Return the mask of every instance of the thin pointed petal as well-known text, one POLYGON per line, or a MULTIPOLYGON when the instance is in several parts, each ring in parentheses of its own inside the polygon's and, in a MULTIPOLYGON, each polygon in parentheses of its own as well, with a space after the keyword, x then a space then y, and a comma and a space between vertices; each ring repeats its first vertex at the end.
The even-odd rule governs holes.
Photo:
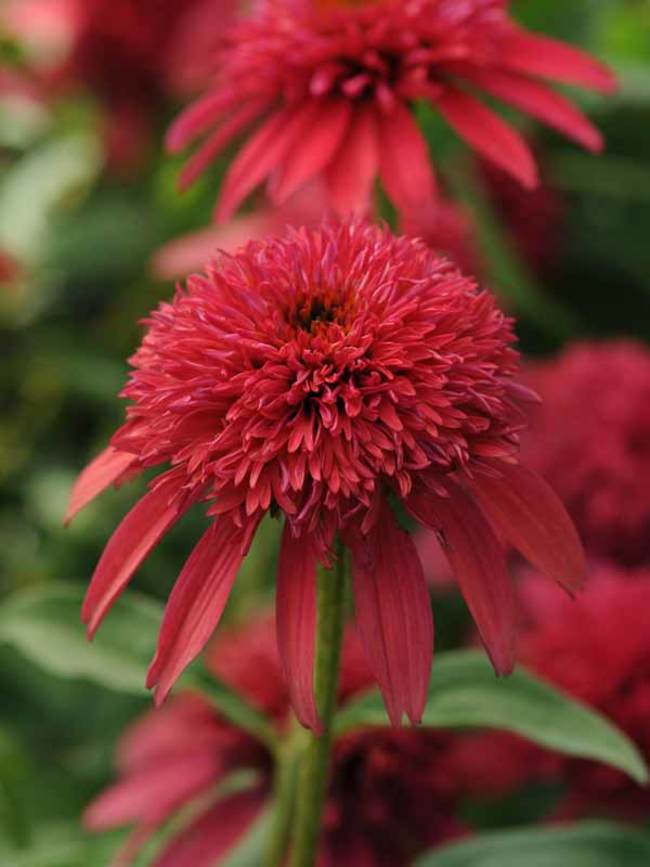
POLYGON ((322 109, 318 121, 307 130, 300 143, 300 147, 296 152, 290 153, 284 162, 277 181, 272 187, 272 199, 278 204, 283 203, 301 186, 316 175, 329 163, 339 146, 347 128, 350 117, 351 107, 348 101, 338 100, 325 105, 322 109))
POLYGON ((166 606, 156 653, 148 673, 147 688, 155 688, 155 704, 160 705, 181 673, 202 650, 218 624, 228 599, 235 578, 245 552, 244 544, 247 537, 245 530, 235 527, 228 519, 215 519, 192 552, 175 584, 166 606))
POLYGON ((472 487, 479 499, 483 509, 499 532, 537 568, 557 581, 569 591, 580 589, 585 573, 585 555, 575 527, 564 506, 549 484, 534 472, 521 465, 503 465, 500 477, 477 475, 472 483, 472 487))
POLYGON ((380 173, 382 182, 389 196, 401 210, 408 212, 413 211, 431 203, 435 196, 436 186, 427 144, 417 124, 408 109, 398 103, 391 112, 380 116, 379 143, 380 173))
POLYGON ((500 57, 500 65, 526 74, 539 76, 611 94, 618 88, 615 75, 607 66, 575 47, 545 36, 519 31, 509 40, 500 57))
POLYGON ((501 674, 510 673, 514 667, 515 601, 513 583, 507 571, 504 551, 487 520, 476 503, 457 484, 447 481, 449 496, 445 498, 423 493, 413 494, 406 502, 407 507, 418 521, 437 532, 443 548, 458 581, 462 592, 496 671, 501 674))
POLYGON ((76 515, 97 496, 104 490, 120 478, 136 460, 136 456, 118 450, 112 447, 108 447, 86 466, 76 480, 71 492, 68 508, 63 522, 68 525, 76 515))
POLYGON ((603 138, 598 129, 568 100, 545 85, 525 77, 495 70, 472 70, 468 77, 481 88, 492 95, 520 109, 577 142, 590 151, 599 152, 603 147, 603 138))
POLYGON ((82 608, 82 621, 87 624, 90 638, 94 634, 113 603, 124 589, 137 569, 155 546, 180 516, 183 510, 178 498, 178 482, 175 477, 164 481, 145 494, 124 518, 111 537, 102 554, 87 591, 82 608))
POLYGON ((384 503, 378 522, 368 536, 349 540, 352 556, 352 574, 356 619, 370 664, 381 689, 391 723, 398 727, 405 712, 414 724, 420 721, 426 701, 433 648, 433 620, 429 595, 419 558, 412 540, 397 524, 388 506, 384 503))
POLYGON ((227 111, 235 101, 231 92, 216 90, 195 102, 180 114, 170 127, 165 138, 165 145, 167 150, 172 153, 179 152, 195 139, 207 131, 227 111))
POLYGON ((534 159, 528 147, 520 135, 493 112, 473 97, 453 87, 447 87, 437 100, 437 105, 441 113, 457 134, 483 155, 514 177, 526 188, 534 188, 538 182, 538 174, 534 159))
POLYGON ((294 537, 287 522, 285 524, 280 552, 277 575, 276 612, 278 647, 294 710, 300 722, 305 726, 319 733, 322 728, 318 715, 314 693, 315 640, 317 620, 316 584, 317 555, 315 546, 307 539, 294 537))
POLYGON ((326 171, 326 181, 329 195, 335 210, 341 215, 352 212, 365 212, 369 206, 373 182, 379 167, 377 119, 372 107, 358 110, 338 151, 326 171))

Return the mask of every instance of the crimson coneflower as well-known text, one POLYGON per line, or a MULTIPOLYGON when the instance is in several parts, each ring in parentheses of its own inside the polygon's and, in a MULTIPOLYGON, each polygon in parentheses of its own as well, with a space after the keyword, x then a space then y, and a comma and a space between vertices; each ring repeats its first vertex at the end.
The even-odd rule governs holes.
MULTIPOLYGON (((133 830, 113 864, 125 867, 158 828, 176 816, 175 828, 154 859, 155 867, 214 867, 224 861, 272 797, 273 759, 266 745, 226 721, 201 695, 185 692, 173 697, 164 708, 144 715, 126 730, 117 748, 118 779, 91 803, 84 816, 85 825, 95 832, 131 824, 133 830), (249 788, 232 791, 219 787, 232 772, 249 772, 249 788), (189 807, 189 820, 181 815, 189 807)), ((350 732, 336 739, 318 861, 319 867, 406 867, 416 854, 456 835, 463 829, 455 816, 459 791, 447 760, 453 738, 449 733, 424 729, 374 728, 350 732)), ((239 627, 224 630, 207 661, 219 678, 269 715, 280 730, 287 722, 290 705, 277 652, 273 621, 265 616, 239 627)), ((343 703, 371 684, 371 675, 364 665, 353 633, 347 633, 343 648, 339 697, 343 703)))
POLYGON ((247 131, 253 133, 227 172, 216 214, 226 220, 250 192, 268 178, 271 198, 278 204, 312 176, 324 176, 333 207, 342 212, 365 207, 376 175, 398 208, 408 211, 433 201, 434 181, 427 146, 411 111, 416 101, 429 101, 457 133, 474 148, 529 187, 536 185, 537 173, 533 157, 520 135, 474 95, 478 89, 535 117, 595 152, 603 146, 600 134, 568 100, 538 79, 549 79, 609 93, 616 85, 610 70, 577 49, 544 36, 528 33, 509 18, 506 0, 390 0, 360 3, 268 0, 256 12, 233 27, 222 50, 215 58, 216 78, 212 90, 180 116, 168 135, 168 147, 176 152, 202 136, 206 137, 180 179, 187 186, 236 136, 247 131))
POLYGON ((206 502, 211 524, 186 562, 169 599, 148 681, 160 703, 186 665, 200 652, 219 621, 240 564, 263 516, 268 512, 285 519, 277 575, 277 612, 280 648, 296 713, 305 725, 319 727, 313 691, 316 565, 331 563, 335 537, 350 549, 356 620, 393 723, 421 718, 432 656, 433 628, 428 591, 414 544, 394 514, 398 502, 419 521, 437 531, 497 671, 508 672, 513 664, 514 599, 500 537, 518 547, 532 562, 570 588, 582 579, 582 549, 564 509, 545 482, 518 464, 518 432, 525 424, 520 404, 535 396, 512 380, 518 365, 511 323, 495 306, 495 300, 423 244, 357 220, 288 232, 286 236, 252 242, 232 255, 221 254, 149 317, 144 341, 131 360, 133 370, 122 396, 131 400, 126 422, 114 435, 108 448, 85 469, 73 489, 69 518, 104 488, 152 467, 166 467, 114 532, 96 568, 82 610, 91 636, 150 550, 195 502, 206 502))
POLYGON ((531 417, 531 427, 523 442, 526 458, 557 490, 578 528, 588 551, 596 556, 611 558, 627 566, 650 565, 650 511, 648 495, 650 488, 650 350, 635 340, 611 340, 600 342, 578 342, 571 344, 556 358, 535 363, 529 370, 529 382, 544 400, 531 417), (556 428, 557 418, 562 418, 561 431, 556 428))

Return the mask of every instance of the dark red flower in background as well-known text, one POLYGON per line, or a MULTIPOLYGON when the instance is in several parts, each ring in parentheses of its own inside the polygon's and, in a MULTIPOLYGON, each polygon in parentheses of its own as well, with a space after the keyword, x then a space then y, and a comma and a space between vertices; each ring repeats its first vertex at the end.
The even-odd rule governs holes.
POLYGON ((650 565, 650 352, 642 345, 629 339, 599 343, 577 343, 567 347, 557 359, 534 364, 528 381, 544 400, 533 415, 530 433, 523 439, 527 461, 551 483, 564 501, 588 549, 596 555, 610 557, 625 565, 650 565))
MULTIPOLYGON (((581 596, 579 603, 547 591, 546 582, 538 575, 528 575, 519 587, 525 619, 519 634, 520 659, 536 674, 603 713, 635 741, 647 762, 650 758, 650 633, 644 627, 650 600, 650 569, 626 570, 609 562, 594 563, 589 576, 589 591, 581 596)), ((469 737, 452 745, 455 758, 450 760, 459 787, 476 796, 512 794, 530 782, 541 780, 562 787, 565 793, 553 813, 555 818, 606 817, 646 822, 650 805, 650 792, 616 770, 593 762, 557 756, 504 732, 469 737)))
POLYGON ((428 100, 462 138, 529 188, 538 182, 534 159, 520 135, 473 95, 476 89, 531 114, 594 152, 602 148, 601 135, 567 99, 538 80, 549 79, 610 93, 615 81, 609 70, 579 50, 549 38, 526 32, 509 18, 506 0, 401 0, 359 4, 267 0, 253 15, 236 24, 215 63, 215 84, 208 94, 182 114, 169 132, 169 148, 177 152, 199 137, 206 137, 182 175, 182 184, 189 184, 241 132, 251 135, 228 171, 220 195, 217 216, 226 220, 253 189, 268 179, 271 199, 278 204, 305 182, 317 175, 325 178, 332 206, 342 213, 366 206, 376 176, 398 208, 407 212, 432 205, 435 185, 427 145, 410 110, 415 100, 428 100))
POLYGON ((220 39, 225 23, 235 12, 236 0, 116 0, 108 3, 104 0, 68 0, 73 36, 69 56, 58 74, 60 81, 69 84, 79 84, 91 91, 105 109, 106 132, 109 155, 117 167, 128 167, 137 162, 148 140, 155 114, 161 106, 163 97, 180 89, 184 90, 205 80, 205 65, 211 66, 211 55, 220 39))
MULTIPOLYGON (((161 824, 194 802, 200 808, 172 836, 154 862, 155 867, 212 867, 227 855, 267 803, 272 788, 273 760, 265 745, 227 723, 200 695, 184 694, 174 697, 164 708, 141 717, 123 736, 117 750, 118 781, 102 793, 87 809, 84 824, 97 831, 129 824, 136 826, 119 856, 119 864, 127 864, 161 824), (214 789, 234 771, 249 771, 252 777, 249 788, 221 796, 214 789)), ((457 795, 445 758, 449 735, 422 730, 394 731, 380 728, 350 733, 336 741, 332 776, 325 813, 319 867, 406 867, 415 854, 460 832, 461 828, 453 816, 457 795)), ((209 664, 218 676, 282 726, 291 708, 277 652, 273 622, 263 617, 247 626, 223 631, 209 656, 209 664)), ((340 700, 344 702, 373 681, 352 633, 347 633, 342 660, 340 700)))
POLYGON ((579 540, 561 504, 548 485, 518 463, 518 433, 526 422, 519 404, 531 400, 530 392, 513 381, 518 361, 510 322, 495 306, 494 299, 420 242, 394 236, 384 229, 355 221, 253 242, 232 255, 223 254, 150 316, 142 345, 131 360, 133 371, 122 395, 130 400, 126 423, 80 477, 72 493, 68 519, 110 483, 122 481, 152 467, 166 468, 114 532, 97 566, 82 609, 91 636, 148 553, 193 503, 204 501, 213 520, 186 563, 170 596, 148 681, 160 703, 182 671, 202 649, 220 619, 233 582, 260 520, 269 511, 285 516, 277 576, 277 612, 280 649, 296 714, 305 725, 319 729, 313 693, 317 563, 330 564, 336 534, 351 551, 356 621, 394 725, 406 714, 419 721, 426 697, 434 632, 428 591, 415 545, 394 517, 390 498, 398 498, 419 522, 437 531, 497 671, 508 672, 514 663, 514 593, 498 534, 569 589, 580 583, 584 565, 579 540))

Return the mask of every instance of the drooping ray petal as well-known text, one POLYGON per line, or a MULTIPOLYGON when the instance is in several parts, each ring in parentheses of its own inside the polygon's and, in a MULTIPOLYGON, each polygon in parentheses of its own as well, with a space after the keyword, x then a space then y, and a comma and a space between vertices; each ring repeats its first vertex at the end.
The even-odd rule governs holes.
POLYGON ((367 537, 351 538, 348 543, 352 552, 352 576, 357 624, 368 655, 368 659, 382 691, 391 723, 398 726, 405 712, 414 725, 420 721, 426 700, 433 648, 433 617, 425 579, 415 547, 408 534, 399 527, 388 505, 383 504, 378 522, 367 537))
POLYGON ((296 112, 287 109, 276 112, 259 128, 242 149, 230 167, 225 178, 216 212, 217 221, 225 221, 230 217, 242 200, 278 166, 292 146, 311 125, 317 117, 320 103, 312 100, 296 112))
POLYGON ((120 476, 136 461, 136 456, 118 450, 112 447, 108 447, 86 466, 77 479, 73 487, 64 521, 66 525, 90 502, 104 490, 112 484, 119 480, 120 476))
POLYGON ((603 138, 598 129, 569 100, 545 85, 526 77, 496 70, 468 69, 465 74, 467 78, 492 95, 537 118, 592 151, 597 152, 603 149, 603 138))
POLYGON ((179 496, 177 476, 170 475, 145 494, 124 518, 111 537, 103 552, 89 585, 82 608, 82 621, 87 624, 89 636, 93 635, 114 602, 126 586, 139 566, 163 536, 180 516, 189 503, 179 496))
POLYGON ((529 469, 521 465, 504 464, 499 471, 499 476, 476 475, 471 484, 486 514, 501 534, 513 544, 532 564, 571 591, 580 587, 585 575, 585 556, 576 530, 560 499, 544 479, 529 469))
POLYGON ((235 136, 260 114, 266 104, 262 101, 255 101, 244 106, 233 114, 219 126, 217 130, 210 136, 194 154, 183 169, 179 181, 179 187, 183 190, 189 187, 206 168, 221 152, 235 136))
POLYGON ((411 495, 406 501, 406 506, 417 520, 438 533, 443 548, 458 581, 462 592, 496 671, 501 674, 509 673, 514 665, 515 601, 512 581, 507 571, 504 551, 487 520, 473 499, 449 479, 445 484, 449 493, 449 497, 437 497, 433 494, 418 492, 411 495))
POLYGON ((215 867, 237 843, 256 818, 265 802, 265 795, 260 788, 225 796, 176 835, 154 862, 153 867, 215 867))
POLYGON ((521 136, 497 115, 472 96, 449 85, 437 99, 437 105, 441 113, 457 134, 482 154, 518 180, 525 188, 534 188, 538 182, 537 170, 533 156, 521 136))
POLYGON ((318 122, 309 127, 301 138, 299 150, 288 154, 271 189, 271 196, 274 202, 281 204, 303 184, 322 170, 330 161, 339 146, 347 128, 351 113, 351 107, 348 101, 336 100, 323 104, 318 122))
POLYGON ((356 117, 350 124, 347 133, 326 172, 326 183, 333 206, 340 215, 352 212, 363 212, 368 208, 373 181, 377 171, 379 159, 378 152, 378 132, 376 114, 371 107, 359 109, 356 117))
POLYGON ((399 208, 407 212, 421 208, 432 201, 435 195, 435 180, 426 141, 408 109, 400 103, 396 103, 392 110, 384 114, 379 113, 379 147, 380 177, 387 192, 399 208))
POLYGON ((293 707, 297 717, 303 725, 319 733, 322 728, 315 703, 314 687, 315 640, 317 619, 316 584, 317 555, 315 544, 302 536, 296 540, 287 522, 284 528, 277 572, 276 613, 278 647, 293 707))
POLYGON ((228 599, 232 585, 244 555, 248 528, 238 528, 227 519, 216 519, 204 534, 189 557, 174 586, 166 606, 157 649, 147 676, 147 688, 155 688, 155 700, 157 705, 161 704, 178 677, 203 648, 218 624, 228 599))
POLYGON ((572 46, 546 36, 519 31, 511 37, 503 47, 499 59, 500 65, 530 75, 535 75, 608 93, 614 92, 617 87, 616 77, 609 68, 584 52, 572 46))
POLYGON ((165 140, 166 148, 172 153, 177 153, 205 132, 226 112, 237 102, 231 91, 217 90, 198 100, 181 113, 168 130, 165 140))

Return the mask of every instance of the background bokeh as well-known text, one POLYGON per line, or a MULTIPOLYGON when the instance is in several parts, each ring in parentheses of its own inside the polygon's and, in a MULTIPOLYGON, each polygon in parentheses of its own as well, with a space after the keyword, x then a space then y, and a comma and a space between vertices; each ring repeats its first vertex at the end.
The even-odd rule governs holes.
MULTIPOLYGON (((125 380, 126 360, 138 341, 139 321, 173 286, 153 276, 151 260, 165 242, 208 224, 222 165, 213 168, 188 192, 179 196, 175 185, 181 160, 164 155, 161 135, 181 101, 172 94, 150 109, 151 131, 137 165, 117 168, 107 159, 100 99, 88 85, 34 93, 30 80, 35 63, 45 63, 42 51, 6 25, 0 32, 0 602, 18 592, 63 581, 84 585, 107 537, 134 498, 133 486, 106 493, 65 530, 62 523, 68 492, 77 472, 101 449, 124 413, 116 395, 125 380)), ((514 0, 514 14, 530 26, 580 45, 613 65, 621 79, 621 91, 610 99, 580 97, 606 136, 607 152, 597 158, 531 125, 545 180, 542 192, 523 194, 503 177, 470 160, 455 138, 427 115, 422 118, 432 150, 453 194, 462 200, 472 225, 470 254, 481 273, 517 317, 522 350, 531 356, 550 355, 574 338, 628 336, 650 341, 650 2, 634 0, 514 0)), ((85 837, 78 824, 82 808, 111 777, 113 743, 126 722, 149 705, 145 693, 140 699, 44 673, 7 644, 0 644, 0 864, 10 867, 105 864, 116 839, 85 837)), ((139 572, 134 585, 142 592, 164 600, 202 521, 197 515, 169 534, 139 572)), ((259 538, 226 613, 233 620, 256 608, 269 592, 274 528, 259 538)), ((479 827, 505 827, 536 818, 543 796, 532 788, 525 798, 472 814, 479 827)), ((443 599, 444 614, 438 614, 441 646, 455 646, 468 631, 462 606, 453 594, 443 599)))

